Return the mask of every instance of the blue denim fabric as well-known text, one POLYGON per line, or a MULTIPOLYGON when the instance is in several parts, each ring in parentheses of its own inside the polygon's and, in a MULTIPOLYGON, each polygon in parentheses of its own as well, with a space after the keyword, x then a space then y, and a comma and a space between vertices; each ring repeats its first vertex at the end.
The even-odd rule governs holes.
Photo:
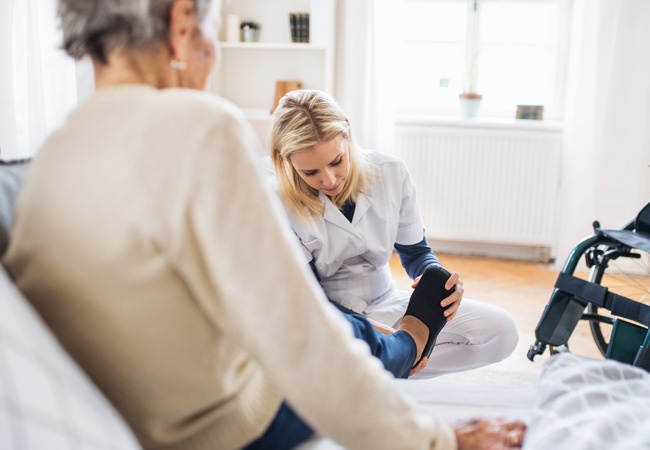
POLYGON ((352 326, 356 338, 364 340, 369 345, 372 355, 380 359, 383 364, 385 369, 390 372, 397 378, 407 378, 410 370, 415 363, 416 359, 416 344, 412 337, 407 333, 403 331, 398 331, 392 334, 386 335, 375 330, 365 317, 333 302, 336 307, 342 311, 344 316, 352 326))
POLYGON ((300 419, 286 403, 283 403, 271 424, 264 434, 254 442, 245 447, 245 450, 287 450, 295 447, 310 438, 313 434, 313 430, 300 419))
MULTIPOLYGON (((367 342, 373 355, 381 360, 385 368, 397 378, 406 378, 416 359, 416 344, 409 334, 400 330, 390 335, 385 335, 376 331, 365 317, 337 304, 332 303, 339 309, 352 326, 355 337, 367 342)), ((313 431, 287 404, 283 403, 267 431, 258 439, 245 448, 245 450, 279 450, 290 449, 312 437, 313 431)))

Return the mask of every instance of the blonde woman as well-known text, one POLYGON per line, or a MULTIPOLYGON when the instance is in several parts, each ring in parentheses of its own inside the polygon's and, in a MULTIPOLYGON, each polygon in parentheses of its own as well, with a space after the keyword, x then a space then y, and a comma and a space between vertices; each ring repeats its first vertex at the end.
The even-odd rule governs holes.
MULTIPOLYGON (((394 250, 398 253, 404 268, 417 286, 420 277, 429 266, 443 266, 427 242, 416 199, 415 189, 405 164, 397 157, 361 149, 355 144, 349 120, 331 96, 314 90, 298 90, 287 93, 275 111, 271 137, 271 156, 277 179, 277 189, 306 258, 328 297, 334 302, 389 327, 396 327, 403 318, 411 293, 397 290, 388 263, 394 250)), ((481 367, 504 359, 515 349, 518 337, 512 316, 503 309, 463 297, 463 284, 457 273, 452 273, 445 287, 455 291, 440 303, 446 308, 447 324, 439 335, 427 366, 416 377, 429 377, 481 367)))

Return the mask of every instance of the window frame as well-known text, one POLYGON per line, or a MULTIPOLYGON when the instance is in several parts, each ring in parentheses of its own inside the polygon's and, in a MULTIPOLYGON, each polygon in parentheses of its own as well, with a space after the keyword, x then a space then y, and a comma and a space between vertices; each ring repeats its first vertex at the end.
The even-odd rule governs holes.
MULTIPOLYGON (((520 4, 524 3, 537 4, 548 4, 557 5, 559 12, 559 17, 555 67, 554 92, 550 100, 551 104, 544 105, 544 119, 560 121, 564 118, 565 101, 568 79, 568 56, 570 47, 573 0, 426 0, 433 3, 458 3, 466 5, 466 21, 464 63, 464 70, 466 74, 471 63, 472 56, 481 45, 480 36, 481 19, 480 15, 482 6, 491 3, 507 3, 520 4)), ((483 110, 481 116, 489 118, 514 118, 514 112, 501 110, 483 110)), ((469 81, 466 75, 462 81, 462 90, 467 92, 469 81)), ((474 85, 480 85, 480 72, 474 85)))

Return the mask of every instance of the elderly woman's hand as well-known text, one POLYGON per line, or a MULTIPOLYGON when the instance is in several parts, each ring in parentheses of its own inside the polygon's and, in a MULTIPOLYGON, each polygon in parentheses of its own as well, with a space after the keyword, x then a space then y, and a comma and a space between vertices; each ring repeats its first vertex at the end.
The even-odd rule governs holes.
POLYGON ((455 422, 451 424, 456 436, 458 446, 458 450, 491 450, 518 449, 522 447, 523 442, 526 429, 526 425, 523 421, 517 420, 491 419, 473 419, 455 422))

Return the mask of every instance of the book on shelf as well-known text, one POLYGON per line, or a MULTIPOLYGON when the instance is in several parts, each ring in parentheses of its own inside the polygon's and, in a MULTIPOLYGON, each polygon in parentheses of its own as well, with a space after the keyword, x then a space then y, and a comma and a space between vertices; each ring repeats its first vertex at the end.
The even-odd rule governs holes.
POLYGON ((296 43, 294 42, 298 42, 297 27, 297 20, 296 13, 289 13, 290 30, 291 36, 291 42, 296 43))
POLYGON ((273 106, 271 110, 271 114, 274 112, 278 105, 281 98, 287 93, 294 90, 303 88, 301 81, 287 80, 281 80, 276 82, 275 97, 273 106))
POLYGON ((301 37, 302 41, 301 42, 309 43, 310 41, 310 15, 307 13, 303 14, 302 15, 302 20, 301 37))
POLYGON ((290 25, 291 37, 292 42, 297 43, 309 43, 309 24, 310 20, 309 13, 289 13, 289 21, 290 25))

